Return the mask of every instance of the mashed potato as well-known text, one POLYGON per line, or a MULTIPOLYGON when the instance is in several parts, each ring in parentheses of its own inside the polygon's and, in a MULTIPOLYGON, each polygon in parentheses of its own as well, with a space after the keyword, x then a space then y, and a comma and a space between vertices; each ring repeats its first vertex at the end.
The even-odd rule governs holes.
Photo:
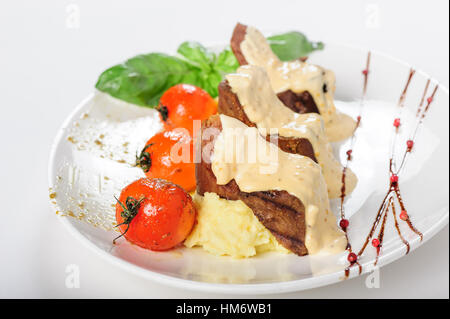
POLYGON ((193 198, 198 210, 198 223, 184 244, 188 247, 200 246, 207 251, 215 255, 228 255, 237 258, 250 257, 262 252, 275 251, 287 253, 290 252, 279 244, 275 238, 259 221, 253 213, 251 209, 245 205, 242 201, 232 201, 221 199, 216 193, 205 193, 203 197, 195 193, 193 198))

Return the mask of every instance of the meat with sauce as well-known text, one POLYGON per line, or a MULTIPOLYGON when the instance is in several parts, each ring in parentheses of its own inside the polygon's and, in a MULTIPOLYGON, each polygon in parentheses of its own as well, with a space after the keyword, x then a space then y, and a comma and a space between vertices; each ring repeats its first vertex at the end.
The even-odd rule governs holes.
MULTIPOLYGON (((201 161, 196 164, 196 173, 197 193, 202 195, 206 192, 210 192, 215 193, 222 198, 229 200, 242 200, 253 212, 258 219, 274 236, 280 244, 294 253, 300 256, 308 254, 308 251, 305 245, 305 235, 306 231, 305 216, 305 208, 301 200, 285 191, 271 190, 247 193, 240 190, 234 179, 225 185, 218 185, 210 162, 205 160, 205 156, 201 156, 201 161)), ((215 115, 202 122, 202 132, 201 137, 197 144, 204 155, 210 156, 214 151, 214 143, 215 139, 220 133, 222 127, 220 116, 215 115), (206 129, 215 129, 215 134, 204 135, 205 131, 212 132, 206 129), (210 154, 204 154, 206 152, 210 154)))
MULTIPOLYGON (((305 91, 300 93, 296 93, 291 90, 287 90, 277 94, 278 98, 288 107, 293 111, 299 113, 316 113, 320 114, 317 106, 313 98, 309 92, 305 91)), ((241 43, 244 41, 246 33, 247 27, 248 26, 238 23, 235 28, 233 32, 230 45, 233 52, 240 65, 247 65, 248 63, 246 60, 241 48, 241 43)), ((324 91, 327 90, 326 86, 323 86, 324 91)))
MULTIPOLYGON (((219 95, 218 112, 225 115, 236 118, 250 127, 257 127, 254 123, 249 120, 236 94, 232 92, 232 90, 226 79, 219 84, 219 95)), ((313 147, 310 141, 305 138, 292 137, 274 136, 266 136, 266 140, 270 141, 278 145, 279 148, 284 151, 289 153, 302 155, 310 158, 317 163, 318 162, 315 156, 313 147)))

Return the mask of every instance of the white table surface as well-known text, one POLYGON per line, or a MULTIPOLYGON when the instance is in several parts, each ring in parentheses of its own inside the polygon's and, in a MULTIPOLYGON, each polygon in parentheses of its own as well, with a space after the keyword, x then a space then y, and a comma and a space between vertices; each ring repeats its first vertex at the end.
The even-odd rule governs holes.
MULTIPOLYGON (((1 220, 0 245, 0 297, 53 298, 133 297, 160 298, 185 298, 240 297, 207 294, 162 286, 127 273, 101 259, 70 235, 59 222, 48 204, 47 163, 50 146, 59 126, 73 108, 92 91, 98 75, 106 68, 138 53, 174 50, 183 40, 195 40, 205 43, 228 41, 234 24, 238 21, 256 26, 264 30, 302 30, 312 39, 354 44, 381 51, 399 57, 428 72, 448 87, 449 69, 449 1, 300 1, 288 0, 266 1, 194 1, 102 1, 75 0, 21 1, 4 0, 0 6, 0 105, 2 112, 0 119, 1 164, 0 175, 1 220), (69 289, 65 287, 66 267, 69 263, 80 266, 80 289, 69 289), (79 25, 76 29, 69 16, 79 9, 79 25)), ((265 297, 314 298, 414 298, 449 298, 449 226, 411 254, 381 269, 379 289, 367 289, 363 277, 308 291, 265 297)))

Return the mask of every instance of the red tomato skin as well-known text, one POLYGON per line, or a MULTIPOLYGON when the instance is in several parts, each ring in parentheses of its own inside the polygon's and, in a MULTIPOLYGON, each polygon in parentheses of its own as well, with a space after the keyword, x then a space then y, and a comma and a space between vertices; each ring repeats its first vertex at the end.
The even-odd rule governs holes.
MULTIPOLYGON (((122 203, 126 202, 127 197, 131 196, 137 199, 145 198, 141 203, 137 214, 130 223, 128 231, 124 236, 130 242, 143 248, 158 251, 163 251, 171 249, 183 242, 192 230, 196 220, 197 213, 191 197, 179 186, 165 180, 142 178, 132 183, 123 189, 119 199, 122 203)), ((124 221, 120 214, 124 209, 116 202, 116 218, 118 225, 124 221)), ((123 234, 127 228, 127 225, 118 226, 123 234)))
MULTIPOLYGON (((188 129, 192 137, 194 128, 193 123, 194 120, 205 120, 217 112, 217 103, 207 92, 200 88, 189 84, 178 84, 167 90, 160 99, 160 106, 166 106, 168 113, 168 118, 163 122, 166 129, 181 127, 188 129)), ((163 120, 161 115, 160 114, 161 120, 163 120)))
MULTIPOLYGON (((145 144, 150 145, 147 150, 150 154, 152 160, 152 164, 149 170, 145 175, 149 178, 161 178, 166 179, 182 187, 187 191, 191 191, 195 189, 196 184, 195 177, 195 164, 193 160, 194 149, 193 144, 193 140, 187 131, 185 132, 181 129, 174 129, 176 130, 165 131, 157 133, 145 144), (185 144, 188 150, 186 159, 177 163, 175 163, 172 159, 171 149, 176 145, 181 146, 180 145, 185 144)), ((179 153, 181 156, 181 149, 179 153)))

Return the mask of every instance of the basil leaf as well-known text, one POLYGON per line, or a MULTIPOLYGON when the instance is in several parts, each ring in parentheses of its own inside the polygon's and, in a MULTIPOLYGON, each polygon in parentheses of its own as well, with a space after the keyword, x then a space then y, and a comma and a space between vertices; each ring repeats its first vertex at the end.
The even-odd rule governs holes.
POLYGON ((237 60, 232 51, 228 48, 221 52, 217 58, 215 66, 215 69, 224 74, 235 72, 239 66, 239 64, 237 60))
POLYGON ((324 48, 324 44, 321 42, 310 42, 305 35, 299 32, 291 32, 283 34, 268 37, 267 39, 274 53, 283 61, 290 61, 302 57, 306 57, 312 52, 316 50, 321 50, 324 48))
POLYGON ((178 47, 177 52, 185 58, 186 58, 188 62, 198 67, 204 71, 208 72, 212 70, 212 66, 215 60, 215 54, 212 53, 199 43, 195 42, 184 42, 178 47))
POLYGON ((108 69, 101 74, 96 84, 96 88, 101 91, 108 93, 114 97, 132 103, 143 106, 148 106, 152 107, 158 105, 160 98, 165 91, 174 85, 181 83, 193 84, 202 87, 204 84, 200 69, 176 57, 158 53, 149 53, 151 54, 139 55, 128 60, 122 64, 114 66, 108 69))
POLYGON ((203 83, 202 89, 208 92, 212 97, 216 97, 218 94, 218 86, 222 80, 224 75, 228 73, 235 72, 239 65, 232 51, 228 48, 224 50, 217 56, 200 44, 196 42, 184 42, 179 47, 177 51, 189 63, 200 68, 202 72, 201 76, 203 83))
MULTIPOLYGON (((218 97, 218 86, 224 75, 236 71, 239 65, 230 48, 226 48, 218 55, 213 53, 197 42, 183 42, 177 50, 179 57, 158 53, 153 53, 135 56, 124 63, 111 67, 101 74, 96 84, 96 88, 117 98, 138 105, 149 107, 153 107, 159 104, 159 99, 167 89, 177 84, 183 83, 195 85, 203 89, 213 97, 218 97)), ((268 40, 275 54, 283 61, 288 61, 303 57, 315 50, 323 49, 323 44, 311 42, 302 34, 298 32, 290 32, 283 34, 269 37, 268 40)))

